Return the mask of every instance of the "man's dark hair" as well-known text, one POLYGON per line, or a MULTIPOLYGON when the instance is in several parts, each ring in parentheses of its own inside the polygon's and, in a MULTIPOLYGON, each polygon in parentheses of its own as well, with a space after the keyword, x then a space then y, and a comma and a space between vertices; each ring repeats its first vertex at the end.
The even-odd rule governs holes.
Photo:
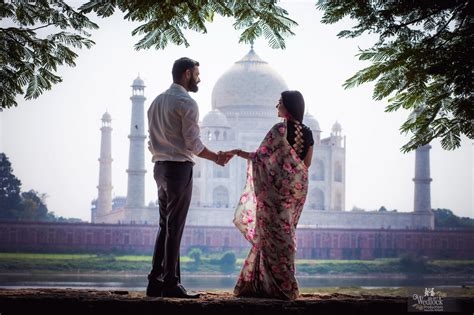
POLYGON ((295 91, 285 91, 281 93, 283 105, 291 116, 291 118, 302 123, 304 115, 305 108, 305 104, 304 99, 302 95, 299 91, 293 90, 295 91))
POLYGON ((183 74, 186 70, 195 68, 193 67, 195 66, 199 66, 199 62, 196 61, 187 57, 183 57, 181 58, 176 60, 173 65, 172 71, 173 81, 174 83, 178 83, 180 81, 183 74))

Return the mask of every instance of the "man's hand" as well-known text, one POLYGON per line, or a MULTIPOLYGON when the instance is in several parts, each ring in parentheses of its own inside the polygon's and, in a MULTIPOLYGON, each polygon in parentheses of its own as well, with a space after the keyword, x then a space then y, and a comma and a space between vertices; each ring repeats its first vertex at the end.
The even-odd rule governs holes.
POLYGON ((234 155, 233 153, 229 152, 225 152, 219 151, 218 153, 218 157, 216 161, 217 164, 223 166, 224 166, 231 160, 234 155))

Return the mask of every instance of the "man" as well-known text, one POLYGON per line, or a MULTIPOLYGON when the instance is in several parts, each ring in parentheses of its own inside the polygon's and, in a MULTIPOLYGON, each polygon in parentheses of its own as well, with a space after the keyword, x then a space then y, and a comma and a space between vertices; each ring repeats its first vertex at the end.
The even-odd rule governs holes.
POLYGON ((213 161, 223 167, 231 157, 222 152, 216 153, 206 148, 200 140, 200 132, 198 124, 199 111, 196 101, 192 99, 188 92, 198 92, 199 74, 199 63, 189 58, 184 57, 175 61, 172 69, 173 83, 169 89, 158 96, 152 103, 148 111, 149 133, 149 149, 153 155, 152 160, 154 164, 154 177, 157 184, 160 216, 160 226, 155 245, 151 272, 148 276, 147 296, 154 296, 185 298, 198 298, 199 294, 189 294, 180 282, 179 248, 192 193, 192 181, 193 155, 213 161))

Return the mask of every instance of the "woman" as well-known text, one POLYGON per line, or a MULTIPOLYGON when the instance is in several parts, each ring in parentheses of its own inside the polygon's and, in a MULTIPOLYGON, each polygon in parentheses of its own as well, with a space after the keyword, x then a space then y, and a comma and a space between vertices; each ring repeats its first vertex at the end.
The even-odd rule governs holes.
POLYGON ((304 108, 304 99, 299 91, 284 91, 277 105, 278 116, 284 118, 284 121, 273 126, 266 136, 256 152, 246 152, 239 149, 230 152, 248 160, 247 183, 235 213, 234 223, 252 245, 250 252, 244 264, 234 291, 237 296, 266 297, 293 300, 299 296, 298 286, 295 276, 295 266, 294 262, 296 250, 295 230, 306 198, 308 186, 308 168, 311 163, 314 143, 311 130, 303 124, 304 108))

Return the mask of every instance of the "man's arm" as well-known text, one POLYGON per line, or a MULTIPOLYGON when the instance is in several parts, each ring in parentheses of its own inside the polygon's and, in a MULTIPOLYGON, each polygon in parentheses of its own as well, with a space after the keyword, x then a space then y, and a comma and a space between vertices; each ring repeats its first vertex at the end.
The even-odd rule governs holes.
POLYGON ((205 147, 204 148, 197 156, 201 158, 207 159, 216 163, 219 165, 224 166, 228 161, 227 156, 225 153, 221 152, 216 153, 212 151, 205 147))

